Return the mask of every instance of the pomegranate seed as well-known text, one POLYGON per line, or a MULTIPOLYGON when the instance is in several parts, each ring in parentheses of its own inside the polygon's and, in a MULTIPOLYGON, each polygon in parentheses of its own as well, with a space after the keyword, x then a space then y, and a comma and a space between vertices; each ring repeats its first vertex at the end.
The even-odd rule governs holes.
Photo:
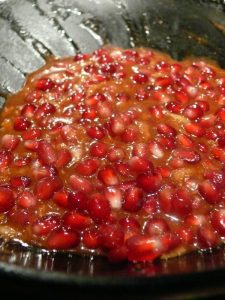
POLYGON ((54 195, 53 199, 55 203, 61 207, 67 208, 69 206, 68 201, 68 193, 64 191, 57 191, 59 192, 55 192, 54 195))
POLYGON ((190 228, 182 227, 180 227, 176 229, 176 233, 181 242, 185 245, 191 245, 194 241, 194 235, 190 228))
POLYGON ((145 226, 145 233, 150 236, 161 236, 165 233, 169 231, 170 231, 169 225, 168 224, 164 219, 156 217, 148 220, 145 226))
POLYGON ((35 109, 36 111, 36 106, 32 104, 27 104, 22 108, 21 113, 21 115, 27 118, 32 118, 34 115, 35 109))
POLYGON ((224 149, 217 147, 215 147, 211 149, 212 153, 215 158, 216 159, 222 162, 225 162, 225 153, 224 149))
POLYGON ((200 245, 201 248, 203 249, 207 248, 214 247, 219 244, 219 240, 218 236, 211 227, 207 226, 208 227, 199 228, 198 235, 197 234, 198 241, 200 245))
POLYGON ((129 252, 128 253, 128 260, 133 261, 151 261, 161 255, 164 249, 163 250, 163 245, 161 240, 157 237, 150 237, 138 235, 135 235, 128 239, 126 242, 127 247, 129 252))
POLYGON ((2 147, 8 150, 13 150, 18 146, 19 142, 19 138, 16 136, 8 134, 7 134, 3 136, 1 140, 2 147))
POLYGON ((93 222, 91 218, 87 216, 81 214, 74 211, 70 212, 68 212, 64 215, 63 219, 64 225, 71 229, 72 230, 82 230, 91 226, 93 222))
POLYGON ((51 114, 54 114, 56 110, 55 106, 49 103, 44 103, 38 107, 35 113, 35 119, 37 119, 37 120, 51 114))
POLYGON ((134 145, 133 148, 132 155, 134 156, 146 158, 147 156, 148 151, 147 146, 146 144, 142 143, 138 143, 134 145))
MULTIPOLYGON (((182 91, 180 92, 176 92, 175 95, 175 99, 179 102, 183 104, 185 104, 189 102, 189 98, 186 92, 182 92, 182 91)), ((178 114, 180 111, 177 111, 178 114)), ((179 105, 178 103, 177 105, 179 105)))
POLYGON ((203 111, 201 107, 195 104, 191 104, 193 105, 188 105, 184 110, 183 112, 184 116, 191 120, 196 120, 196 119, 201 117, 202 115, 203 117, 203 111))
POLYGON ((147 83, 148 81, 149 80, 147 75, 143 73, 139 73, 141 72, 134 74, 132 78, 132 81, 133 79, 134 83, 141 84, 147 83))
POLYGON ((19 158, 14 161, 14 165, 17 167, 20 167, 29 165, 31 162, 31 157, 21 157, 23 158, 19 158))
POLYGON ((104 191, 104 195, 106 199, 107 200, 109 201, 111 208, 118 209, 120 209, 122 205, 122 194, 119 188, 118 188, 114 186, 109 186, 111 187, 106 187, 106 189, 104 191))
POLYGON ((108 258, 111 263, 118 263, 123 261, 127 259, 128 255, 128 251, 127 247, 123 245, 122 247, 121 245, 121 247, 110 250, 108 254, 108 258))
POLYGON ((109 148, 108 157, 109 161, 113 162, 123 160, 125 156, 125 153, 123 149, 119 147, 114 147, 110 149, 109 148))
POLYGON ((182 106, 178 103, 174 102, 168 102, 166 105, 166 109, 171 112, 175 114, 179 114, 182 110, 182 106))
POLYGON ((149 150, 154 158, 159 159, 163 157, 164 156, 164 152, 162 146, 155 142, 152 142, 148 145, 149 149, 149 150))
POLYGON ((185 221, 187 225, 192 227, 196 227, 198 228, 206 225, 208 221, 207 222, 207 218, 203 215, 201 215, 197 214, 199 215, 190 214, 185 220, 185 221))
POLYGON ((122 246, 122 245, 124 241, 124 234, 122 230, 116 225, 104 225, 101 229, 102 234, 101 235, 101 244, 104 248, 109 249, 113 249, 122 246))
POLYGON ((79 53, 74 56, 74 61, 77 62, 82 60, 86 60, 90 57, 89 56, 88 54, 83 54, 79 53))
POLYGON ((87 133, 89 137, 94 138, 99 140, 105 137, 105 132, 103 128, 98 126, 91 126, 93 127, 90 127, 87 129, 87 133))
POLYGON ((219 138, 217 142, 218 142, 218 146, 222 148, 225 148, 225 137, 221 137, 223 138, 219 138))
POLYGON ((163 134, 167 136, 176 136, 176 130, 172 127, 166 124, 161 123, 161 125, 160 123, 157 127, 157 130, 159 134, 163 134))
POLYGON ((76 175, 71 175, 69 179, 69 182, 73 190, 75 191, 80 190, 78 191, 83 191, 87 193, 89 193, 93 190, 93 186, 92 185, 88 179, 82 178, 76 175))
POLYGON ((37 182, 36 189, 36 194, 38 198, 42 200, 46 200, 50 199, 53 195, 55 191, 59 190, 62 186, 62 184, 61 180, 57 177, 46 177, 41 179, 37 182))
POLYGON ((103 169, 99 171, 98 175, 98 179, 106 185, 114 185, 118 184, 118 179, 117 175, 112 167, 108 166, 104 166, 106 167, 104 168, 103 169))
POLYGON ((109 75, 111 75, 116 72, 117 68, 115 64, 111 63, 107 63, 109 64, 103 64, 101 68, 101 72, 104 74, 109 75))
POLYGON ((205 130, 200 124, 194 123, 189 123, 184 126, 187 133, 191 134, 196 137, 200 137, 204 136, 205 132, 205 130))
POLYGON ((219 109, 217 113, 217 117, 222 121, 225 121, 225 107, 223 107, 219 109))
POLYGON ((0 169, 3 168, 3 169, 7 167, 11 164, 13 158, 11 153, 6 150, 0 150, 0 169))
POLYGON ((14 129, 17 131, 22 131, 26 130, 31 126, 31 122, 25 118, 23 117, 16 117, 14 123, 14 129))
POLYGON ((220 209, 214 210, 211 215, 211 223, 214 229, 218 232, 220 236, 224 237, 225 235, 225 209, 221 208, 220 209))
POLYGON ((90 249, 94 249, 99 248, 99 247, 101 243, 101 239, 99 231, 96 229, 87 229, 87 230, 83 232, 83 243, 86 247, 90 249))
POLYGON ((225 184, 225 174, 224 172, 214 171, 210 171, 212 172, 208 172, 204 174, 204 178, 211 180, 214 185, 219 188, 223 188, 225 184))
POLYGON ((10 210, 14 206, 15 202, 14 196, 12 192, 9 188, 4 187, 0 187, 0 212, 5 212, 10 210))
POLYGON ((38 90, 32 90, 34 91, 30 91, 27 96, 26 95, 25 101, 31 103, 35 102, 41 99, 42 97, 42 92, 38 90))
POLYGON ((30 186, 31 184, 31 178, 26 176, 13 176, 12 178, 11 176, 10 183, 13 188, 18 188, 25 187, 23 188, 30 186))
POLYGON ((23 140, 34 140, 40 138, 42 134, 42 131, 39 129, 30 129, 26 130, 25 132, 23 132, 22 136, 23 140))
POLYGON ((8 214, 8 217, 10 221, 11 222, 15 225, 13 226, 21 227, 23 228, 33 222, 33 217, 32 213, 31 213, 24 209, 20 210, 17 209, 16 211, 13 211, 8 214))
POLYGON ((76 191, 78 192, 68 192, 70 193, 66 194, 67 196, 67 208, 74 210, 74 209, 82 212, 86 210, 87 208, 87 203, 88 199, 85 193, 81 191, 76 191))
POLYGON ((179 134, 177 137, 177 142, 178 142, 180 146, 187 148, 191 148, 194 147, 194 143, 187 135, 183 134, 179 134))
POLYGON ((197 103, 197 105, 201 108, 203 112, 205 112, 209 110, 209 106, 208 102, 200 100, 198 100, 197 103))
POLYGON ((182 150, 178 150, 174 152, 174 157, 176 157, 190 164, 197 164, 201 159, 200 155, 195 151, 194 151, 187 149, 188 150, 184 149, 180 149, 182 150))
POLYGON ((132 125, 128 126, 125 130, 125 131, 121 136, 121 140, 126 143, 130 143, 136 141, 138 137, 139 134, 138 129, 135 125, 132 125))
POLYGON ((115 167, 118 173, 122 176, 126 177, 130 175, 130 169, 128 164, 126 163, 119 162, 115 164, 115 167))
POLYGON ((110 211, 111 211, 109 202, 107 201, 103 195, 99 194, 93 194, 89 200, 88 203, 88 209, 90 217, 96 222, 104 222, 108 220, 110 216, 110 211))
POLYGON ((64 167, 67 166, 72 159, 72 156, 69 150, 67 149, 62 149, 58 152, 57 156, 56 167, 59 169, 64 167))
POLYGON ((72 248, 76 247, 79 243, 80 242, 80 238, 77 232, 73 232, 60 229, 52 232, 48 238, 47 243, 48 248, 51 249, 61 250, 66 249, 72 248))
POLYGON ((190 192, 185 188, 177 188, 171 200, 172 208, 173 212, 177 215, 182 216, 189 214, 192 210, 192 201, 190 192))
POLYGON ((141 228, 139 221, 138 223, 137 219, 131 216, 127 216, 129 217, 124 217, 119 220, 119 222, 120 226, 124 229, 122 230, 129 230, 139 232, 140 230, 140 226, 141 228))
POLYGON ((55 163, 57 159, 57 156, 55 151, 51 144, 48 142, 43 140, 38 143, 37 153, 38 157, 41 161, 42 163, 46 165, 50 165, 55 163))
POLYGON ((150 161, 146 159, 141 157, 133 156, 128 162, 130 169, 134 172, 139 173, 143 173, 149 171, 153 172, 153 165, 150 161))
POLYGON ((212 204, 216 204, 221 201, 221 194, 219 190, 214 183, 213 183, 209 180, 204 180, 203 182, 199 184, 199 192, 204 199, 209 203, 212 204))
POLYGON ((111 117, 110 125, 110 129, 112 133, 116 135, 120 135, 120 134, 124 133, 125 129, 126 129, 126 125, 122 117, 120 116, 116 116, 112 118, 111 117))
POLYGON ((153 193, 157 191, 158 191, 161 186, 162 182, 162 177, 157 175, 145 174, 139 174, 137 178, 137 182, 138 186, 142 188, 145 192, 149 193, 153 193))
POLYGON ((44 236, 48 235, 51 231, 59 227, 61 223, 60 217, 58 215, 50 214, 48 215, 46 215, 38 219, 32 226, 32 231, 35 235, 40 236, 44 236))
POLYGON ((161 106, 155 105, 149 108, 149 113, 150 111, 151 115, 158 119, 162 118, 163 114, 161 106))
POLYGON ((17 198, 17 202, 19 206, 23 208, 27 208, 34 207, 36 205, 37 201, 37 200, 33 193, 29 191, 25 190, 23 192, 19 193, 18 197, 17 198))
POLYGON ((53 81, 51 79, 47 78, 43 78, 39 79, 36 83, 36 85, 35 85, 38 90, 47 91, 47 90, 51 90, 55 85, 53 81))
POLYGON ((144 200, 142 208, 145 213, 150 214, 155 213, 158 209, 159 204, 158 203, 158 199, 154 196, 151 195, 147 196, 144 200))
POLYGON ((105 143, 101 142, 97 142, 93 144, 92 144, 90 148, 90 154, 95 157, 101 158, 105 157, 107 153, 107 149, 108 147, 105 143))
POLYGON ((134 187, 132 187, 125 191, 124 199, 124 203, 123 201, 122 207, 125 211, 132 212, 136 212, 140 210, 141 209, 143 200, 142 195, 142 191, 140 188, 134 187))
POLYGON ((100 162, 96 159, 87 159, 79 163, 75 166, 75 169, 80 175, 85 176, 90 176, 94 174, 97 170, 100 164, 100 162))

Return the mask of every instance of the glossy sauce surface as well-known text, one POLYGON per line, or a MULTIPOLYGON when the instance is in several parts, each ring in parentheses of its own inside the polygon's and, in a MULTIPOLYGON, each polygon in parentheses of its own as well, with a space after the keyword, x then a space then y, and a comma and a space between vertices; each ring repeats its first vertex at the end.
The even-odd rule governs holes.
POLYGON ((75 251, 108 254, 111 261, 127 259, 133 261, 152 260, 158 257, 174 256, 196 249, 204 249, 217 246, 223 242, 225 234, 225 166, 225 72, 213 63, 198 59, 190 59, 180 62, 175 61, 165 54, 148 49, 125 50, 111 47, 107 47, 90 54, 85 54, 70 58, 50 59, 43 68, 28 76, 26 84, 18 94, 9 96, 1 115, 0 148, 0 233, 7 238, 15 238, 48 249, 71 249, 75 251))

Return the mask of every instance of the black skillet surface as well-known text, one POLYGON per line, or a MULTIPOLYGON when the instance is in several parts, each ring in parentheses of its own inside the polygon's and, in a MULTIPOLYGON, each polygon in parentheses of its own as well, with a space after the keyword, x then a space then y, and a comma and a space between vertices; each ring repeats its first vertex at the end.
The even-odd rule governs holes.
MULTIPOLYGON (((35 70, 44 64, 47 55, 65 56, 72 55, 77 52, 89 52, 106 43, 110 43, 123 47, 143 46, 156 48, 170 53, 174 58, 179 59, 191 55, 208 57, 217 60, 221 66, 225 68, 225 1, 213 0, 209 1, 185 0, 34 0, 0 0, 0 99, 2 104, 8 93, 17 91, 23 83, 26 74, 35 70)), ((196 253, 164 262, 157 262, 153 264, 137 265, 125 263, 121 265, 111 265, 103 258, 93 258, 63 253, 48 253, 36 249, 24 247, 15 243, 6 243, 2 242, 0 246, 0 289, 1 295, 14 295, 48 297, 52 296, 56 299, 68 296, 76 299, 85 297, 92 298, 97 295, 99 299, 149 299, 153 298, 174 299, 207 298, 225 294, 225 252, 223 248, 215 250, 211 253, 196 253)))

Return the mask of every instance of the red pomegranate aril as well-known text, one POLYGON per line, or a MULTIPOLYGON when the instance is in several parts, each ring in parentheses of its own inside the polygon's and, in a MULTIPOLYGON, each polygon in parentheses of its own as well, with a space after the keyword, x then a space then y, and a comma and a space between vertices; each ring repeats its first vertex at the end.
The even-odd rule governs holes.
POLYGON ((116 171, 117 171, 119 175, 120 173, 120 175, 125 177, 130 176, 130 168, 128 164, 128 163, 119 162, 115 164, 116 171))
POLYGON ((148 160, 142 157, 133 156, 128 162, 131 171, 132 171, 136 173, 144 173, 148 171, 153 171, 153 164, 148 160))
POLYGON ((82 212, 86 210, 87 209, 87 205, 88 199, 86 194, 82 191, 74 191, 76 192, 72 192, 66 193, 66 198, 65 205, 67 205, 66 207, 72 210, 77 210, 82 212))
POLYGON ((126 129, 126 125, 122 117, 120 116, 116 116, 112 118, 111 117, 110 126, 110 130, 111 130, 113 134, 118 135, 122 134, 125 130, 126 129))
POLYGON ((218 144, 219 147, 224 148, 225 148, 225 137, 222 137, 217 140, 218 144))
POLYGON ((219 109, 217 113, 217 117, 222 121, 225 122, 225 107, 223 107, 219 109))
POLYGON ((190 164, 197 164, 201 159, 200 155, 195 151, 187 149, 180 149, 182 150, 178 150, 174 152, 174 157, 176 157, 190 164))
POLYGON ((15 199, 13 193, 9 188, 3 187, 0 186, 0 212, 6 212, 12 209, 15 203, 15 199))
POLYGON ((185 188, 177 188, 171 199, 172 211, 175 215, 182 216, 188 215, 192 210, 192 202, 191 193, 185 188))
POLYGON ((106 185, 114 185, 118 184, 119 181, 117 175, 115 171, 112 167, 108 166, 106 166, 98 172, 98 179, 106 185))
POLYGON ((141 228, 140 224, 137 220, 137 219, 131 216, 127 216, 129 217, 124 217, 119 220, 119 222, 120 226, 124 229, 123 230, 127 231, 129 230, 134 231, 138 233, 139 232, 141 228))
POLYGON ((163 218, 159 218, 155 217, 148 220, 144 228, 145 233, 149 236, 161 236, 165 233, 170 231, 169 225, 168 224, 163 218))
POLYGON ((143 193, 141 189, 136 187, 132 187, 125 191, 124 198, 124 203, 123 201, 122 207, 125 211, 132 212, 136 212, 140 210, 142 206, 143 200, 143 193))
POLYGON ((57 159, 55 164, 58 169, 62 168, 68 165, 72 159, 72 155, 70 151, 69 150, 65 148, 66 149, 63 149, 59 150, 58 154, 57 155, 57 159))
POLYGON ((100 165, 100 162, 96 159, 87 159, 83 161, 77 164, 76 163, 75 169, 77 173, 83 176, 90 176, 94 174, 98 169, 100 165))
POLYGON ((205 132, 205 129, 202 127, 203 126, 197 123, 189 123, 184 126, 187 133, 188 133, 196 137, 200 137, 204 136, 205 132))
POLYGON ((20 141, 18 137, 13 135, 7 134, 3 136, 1 140, 1 144, 4 149, 11 150, 11 151, 15 149, 18 145, 20 141))
POLYGON ((67 231, 63 229, 58 229, 60 230, 56 230, 51 233, 47 240, 47 247, 50 249, 62 250, 67 249, 73 248, 77 247, 80 241, 80 238, 78 233, 76 232, 67 231))
POLYGON ((153 105, 155 106, 151 106, 149 109, 150 114, 154 117, 158 119, 162 118, 163 116, 163 114, 161 106, 157 105, 153 105))
POLYGON ((135 125, 131 125, 127 127, 124 132, 121 136, 121 140, 126 143, 130 143, 136 141, 138 137, 139 134, 138 129, 135 125))
POLYGON ((40 236, 46 236, 52 231, 60 226, 61 222, 59 215, 49 214, 50 215, 46 215, 38 219, 32 226, 32 231, 35 235, 40 236))
POLYGON ((20 188, 24 187, 23 188, 27 187, 31 185, 31 178, 26 176, 13 176, 12 178, 11 176, 10 183, 13 188, 20 188))
POLYGON ((27 118, 32 118, 34 115, 35 109, 36 111, 36 106, 32 104, 26 104, 21 111, 21 115, 27 118))
POLYGON ((205 173, 204 174, 204 178, 211 180, 215 186, 219 188, 223 188, 225 184, 225 172, 215 171, 209 171, 205 173))
POLYGON ((148 154, 148 148, 146 144, 144 143, 138 143, 133 146, 132 155, 135 156, 140 157, 147 158, 148 154))
POLYGON ((102 158, 106 156, 108 147, 105 143, 101 142, 97 142, 93 143, 90 147, 90 154, 95 157, 102 158))
POLYGON ((106 249, 111 249, 118 248, 123 245, 124 239, 124 234, 122 230, 119 226, 115 225, 103 225, 101 228, 101 246, 106 249))
POLYGON ((163 245, 161 240, 157 237, 151 237, 139 235, 135 235, 130 238, 126 241, 126 245, 128 249, 128 260, 133 261, 152 261, 163 253, 163 245))
POLYGON ((55 163, 57 159, 57 155, 56 152, 52 146, 49 142, 43 140, 38 143, 37 153, 38 157, 41 161, 43 164, 47 165, 51 165, 55 163))
POLYGON ((28 157, 22 157, 15 160, 14 161, 14 165, 15 167, 19 167, 19 168, 24 166, 28 166, 31 162, 32 158, 31 160, 31 157, 27 156, 28 157))
POLYGON ((110 207, 109 201, 106 200, 104 196, 98 193, 96 193, 91 196, 88 202, 88 211, 90 216, 94 221, 98 223, 105 222, 109 219, 111 210, 110 207))
POLYGON ((175 129, 169 125, 161 123, 161 125, 160 123, 157 127, 157 130, 159 134, 163 134, 167 136, 176 136, 177 133, 175 129))
POLYGON ((139 73, 134 74, 132 78, 133 81, 138 84, 142 84, 147 83, 149 79, 148 76, 148 75, 139 72, 139 73))
POLYGON ((198 232, 197 237, 200 247, 200 248, 205 249, 206 249, 217 246, 219 242, 219 238, 218 236, 212 228, 208 226, 200 228, 199 228, 198 232))
POLYGON ((199 189, 198 187, 199 192, 204 199, 209 203, 211 204, 215 204, 219 203, 222 199, 220 190, 216 186, 216 185, 209 180, 204 180, 203 182, 199 184, 199 189))
POLYGON ((203 112, 209 111, 210 107, 209 108, 209 103, 205 101, 199 100, 197 101, 197 105, 201 108, 203 112))
POLYGON ((117 263, 122 262, 126 260, 128 256, 128 250, 126 246, 125 245, 121 246, 121 247, 110 250, 107 256, 110 262, 113 263, 117 263))
POLYGON ((88 193, 92 192, 93 188, 93 187, 91 183, 88 179, 80 177, 81 176, 75 175, 71 175, 69 179, 69 182, 71 186, 74 191, 82 191, 88 193))
POLYGON ((103 64, 101 67, 101 71, 102 73, 107 75, 111 75, 116 72, 117 68, 117 67, 116 65, 112 63, 107 63, 109 64, 103 64))
POLYGON ((53 196, 54 192, 58 190, 62 187, 62 183, 60 179, 57 177, 46 177, 41 179, 37 182, 36 189, 36 194, 39 199, 44 200, 48 200, 53 196))
POLYGON ((30 128, 32 129, 29 129, 23 132, 22 136, 23 140, 34 140, 40 138, 42 134, 42 131, 40 129, 34 128, 30 128))
POLYGON ((119 161, 123 160, 125 156, 125 153, 123 149, 119 147, 113 147, 110 149, 109 150, 107 157, 109 160, 110 161, 112 162, 119 161))
POLYGON ((104 191, 104 195, 106 199, 107 200, 109 201, 111 208, 116 209, 120 209, 122 205, 122 193, 119 187, 113 186, 108 186, 110 187, 106 187, 106 189, 104 191))
POLYGON ((70 211, 72 212, 67 212, 63 217, 63 221, 64 225, 72 230, 82 230, 91 226, 93 222, 91 218, 82 214, 79 213, 75 211, 70 211))
POLYGON ((143 201, 142 210, 143 208, 144 213, 150 215, 156 212, 157 212, 157 211, 159 207, 159 202, 157 197, 152 195, 148 195, 148 197, 147 195, 143 201))
POLYGON ((36 111, 34 116, 35 118, 35 119, 39 120, 40 118, 45 117, 50 114, 54 114, 56 110, 55 106, 49 103, 44 103, 38 107, 36 111))
POLYGON ((13 159, 13 157, 11 153, 12 152, 10 152, 7 150, 0 149, 0 169, 4 170, 6 168, 10 165, 13 159))
POLYGON ((182 244, 187 245, 191 245, 194 241, 194 235, 193 231, 189 228, 185 227, 179 227, 176 229, 176 233, 178 237, 182 243, 182 244))
POLYGON ((212 153, 216 160, 218 160, 222 162, 225 162, 225 152, 223 148, 215 147, 214 146, 211 150, 212 153))
POLYGON ((88 229, 83 232, 83 239, 82 239, 84 246, 88 248, 89 249, 96 249, 100 247, 101 243, 101 237, 100 232, 96 229, 88 229))
POLYGON ((17 131, 24 131, 28 129, 31 126, 31 122, 25 118, 23 117, 16 117, 14 123, 14 129, 17 131))
POLYGON ((32 90, 34 91, 30 91, 27 95, 25 99, 26 102, 31 103, 37 102, 38 99, 39 101, 42 97, 42 92, 38 90, 32 90))
POLYGON ((203 112, 202 108, 198 105, 194 104, 190 105, 188 105, 184 110, 183 112, 184 116, 191 120, 195 120, 203 116, 203 112))
POLYGON ((55 203, 61 207, 66 208, 70 207, 69 206, 68 201, 69 203, 68 198, 68 193, 64 191, 58 191, 54 193, 53 199, 55 203))
POLYGON ((89 135, 92 138, 100 140, 105 137, 105 133, 104 128, 97 126, 91 126, 93 127, 89 127, 87 130, 88 137, 89 135))
POLYGON ((34 207, 36 205, 37 201, 36 196, 31 192, 27 190, 25 190, 20 193, 19 194, 17 198, 17 202, 19 206, 23 208, 27 208, 34 207))
POLYGON ((211 223, 213 228, 218 232, 220 236, 225 237, 225 210, 224 208, 220 208, 212 211, 211 218, 211 223))
POLYGON ((51 79, 47 78, 42 78, 38 80, 35 85, 38 90, 44 91, 51 90, 55 85, 55 84, 51 79))
POLYGON ((162 177, 159 175, 154 175, 146 173, 147 174, 142 174, 138 175, 137 180, 137 185, 141 188, 146 192, 149 193, 153 193, 159 190, 161 186, 162 182, 162 177))

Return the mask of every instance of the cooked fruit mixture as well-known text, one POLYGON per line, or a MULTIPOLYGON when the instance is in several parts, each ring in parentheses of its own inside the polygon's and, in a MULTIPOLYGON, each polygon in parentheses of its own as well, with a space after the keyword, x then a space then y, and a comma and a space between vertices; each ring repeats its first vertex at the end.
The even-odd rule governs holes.
POLYGON ((225 71, 212 63, 197 59, 190 59, 179 62, 173 60, 167 55, 147 49, 126 50, 107 47, 90 54, 79 54, 72 58, 52 59, 41 69, 29 76, 25 85, 19 93, 9 96, 1 115, 0 144, 0 234, 9 239, 15 238, 46 249, 69 250, 84 253, 108 255, 110 260, 150 261, 158 257, 170 257, 198 249, 207 249, 222 244, 225 237, 225 71))

